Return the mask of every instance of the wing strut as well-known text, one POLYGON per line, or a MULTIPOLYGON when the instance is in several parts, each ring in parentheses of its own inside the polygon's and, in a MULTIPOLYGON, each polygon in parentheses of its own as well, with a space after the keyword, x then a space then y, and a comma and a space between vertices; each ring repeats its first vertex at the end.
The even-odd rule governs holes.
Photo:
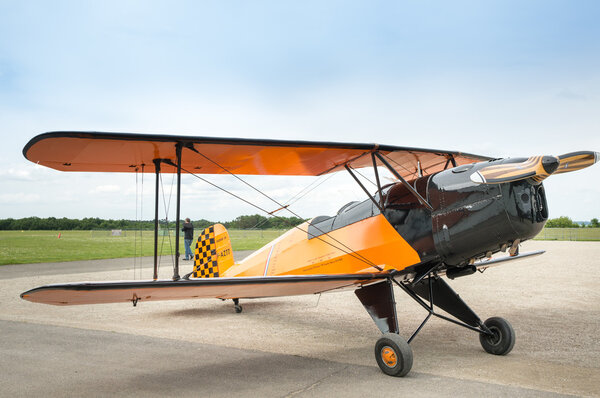
POLYGON ((366 188, 360 181, 353 172, 351 168, 346 164, 345 163, 344 167, 353 178, 355 181, 362 189, 365 192, 369 198, 375 205, 379 210, 379 211, 383 213, 383 209, 380 204, 369 192, 366 188))
POLYGON ((401 181, 407 188, 418 200, 422 204, 427 207, 430 211, 434 210, 432 206, 400 175, 387 161, 379 152, 374 152, 375 156, 385 165, 392 174, 401 181))
POLYGON ((161 159, 152 159, 155 166, 156 181, 155 184, 155 205, 154 228, 154 256, 153 260, 154 266, 153 279, 156 280, 158 279, 158 244, 159 212, 159 189, 160 173, 160 169, 161 159))
POLYGON ((179 269, 179 258, 180 254, 179 249, 180 216, 181 194, 181 177, 182 143, 178 142, 176 145, 177 167, 177 187, 176 210, 176 217, 175 254, 175 262, 174 269, 173 280, 180 280, 179 269))
POLYGON ((182 151, 183 145, 180 141, 175 144, 176 154, 176 164, 169 159, 163 159, 159 158, 153 159, 156 173, 155 200, 154 247, 154 280, 158 280, 158 237, 159 199, 159 180, 161 168, 160 165, 161 162, 177 168, 177 186, 176 209, 175 244, 175 257, 173 275, 172 279, 175 281, 181 279, 179 272, 179 259, 180 255, 179 248, 179 241, 181 197, 181 181, 182 159, 182 151))
POLYGON ((382 189, 381 185, 378 171, 377 166, 377 162, 374 153, 371 153, 371 154, 373 165, 374 172, 379 196, 379 205, 380 211, 384 206, 382 193, 382 189))
POLYGON ((448 157, 444 167, 444 170, 446 170, 451 163, 453 167, 457 167, 457 164, 455 159, 453 155, 449 155, 449 157, 448 157))

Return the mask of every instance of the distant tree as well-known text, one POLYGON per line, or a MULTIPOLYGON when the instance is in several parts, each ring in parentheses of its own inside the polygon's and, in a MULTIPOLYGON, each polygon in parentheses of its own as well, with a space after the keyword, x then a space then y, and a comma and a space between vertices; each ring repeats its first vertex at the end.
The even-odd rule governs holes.
POLYGON ((195 229, 200 230, 208 227, 213 224, 215 223, 205 219, 200 219, 198 220, 192 220, 193 226, 194 224, 195 229))
POLYGON ((9 219, 4 219, 0 220, 0 230, 11 230, 13 229, 13 225, 15 220, 11 218, 7 218, 9 219))
POLYGON ((596 218, 594 218, 590 220, 590 227, 595 228, 600 228, 600 223, 598 219, 596 218))
POLYGON ((237 217, 237 218, 229 223, 229 228, 240 229, 245 229, 264 228, 263 225, 267 223, 266 217, 256 214, 254 215, 245 215, 237 217))
POLYGON ((287 217, 283 218, 270 218, 269 228, 278 229, 289 229, 300 224, 305 221, 297 217, 287 217))
POLYGON ((551 228, 579 228, 580 226, 579 224, 572 221, 569 217, 565 216, 560 217, 548 220, 546 224, 546 227, 551 228))
MULTIPOLYGON (((50 218, 29 217, 20 219, 0 219, 0 230, 56 230, 60 231, 71 230, 109 230, 113 229, 134 230, 153 230, 154 226, 154 220, 120 220, 93 218, 74 219, 49 217, 50 218)), ((233 220, 228 222, 221 222, 229 229, 289 229, 305 221, 296 217, 272 217, 268 218, 261 215, 256 214, 240 216, 233 220)), ((194 226, 197 230, 201 230, 213 224, 214 221, 203 219, 192 220, 194 226)), ((174 230, 176 225, 175 221, 160 220, 160 228, 174 230)))

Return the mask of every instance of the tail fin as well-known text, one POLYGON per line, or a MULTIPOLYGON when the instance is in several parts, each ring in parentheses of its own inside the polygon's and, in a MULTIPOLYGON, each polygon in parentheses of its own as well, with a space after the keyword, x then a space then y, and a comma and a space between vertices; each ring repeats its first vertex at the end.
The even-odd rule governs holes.
POLYGON ((220 224, 215 224, 203 230, 198 239, 195 250, 194 268, 191 277, 196 278, 205 278, 218 277, 230 267, 234 264, 233 252, 228 232, 224 226, 220 224))

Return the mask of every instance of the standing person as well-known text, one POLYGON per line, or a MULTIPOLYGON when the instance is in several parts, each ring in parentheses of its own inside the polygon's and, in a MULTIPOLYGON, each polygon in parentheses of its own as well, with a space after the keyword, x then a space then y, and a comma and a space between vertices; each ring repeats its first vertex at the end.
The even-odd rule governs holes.
POLYGON ((194 229, 192 224, 190 218, 186 218, 182 230, 184 233, 185 256, 184 260, 193 260, 193 255, 191 249, 191 244, 193 239, 194 229))

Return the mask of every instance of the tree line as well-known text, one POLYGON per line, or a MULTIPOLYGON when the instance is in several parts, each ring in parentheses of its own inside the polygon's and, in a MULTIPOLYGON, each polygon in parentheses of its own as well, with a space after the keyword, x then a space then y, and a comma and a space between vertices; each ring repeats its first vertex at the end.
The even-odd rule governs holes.
MULTIPOLYGON (((115 229, 128 230, 154 230, 154 220, 128 220, 124 219, 116 220, 111 219, 91 218, 76 219, 48 217, 49 218, 31 217, 16 219, 10 218, 4 219, 0 219, 0 230, 111 230, 115 229)), ((296 217, 274 217, 268 218, 257 214, 240 216, 231 221, 221 222, 227 229, 289 229, 305 221, 296 217)), ((204 219, 192 220, 195 229, 202 229, 216 223, 215 222, 204 219)), ((160 229, 175 229, 175 221, 159 220, 160 229)), ((185 221, 181 220, 182 225, 185 221)))
POLYGON ((591 219, 588 225, 586 226, 573 221, 569 217, 565 216, 560 217, 548 220, 545 226, 548 228, 600 228, 600 221, 596 218, 591 219))
MULTIPOLYGON (((32 217, 17 219, 9 218, 0 220, 0 230, 111 230, 115 229, 128 230, 152 230, 154 226, 154 220, 130 220, 122 219, 118 220, 94 218, 75 219, 50 217, 46 218, 32 217)), ((289 229, 306 221, 296 217, 267 217, 257 214, 240 216, 231 221, 221 222, 227 229, 289 229)), ((546 228, 583 228, 582 224, 572 221, 569 217, 563 216, 548 220, 546 224, 546 228)), ((216 223, 205 219, 191 220, 196 229, 202 229, 216 223)), ((160 229, 175 229, 175 221, 160 220, 160 229)), ((594 217, 586 227, 600 228, 600 221, 594 217)))

